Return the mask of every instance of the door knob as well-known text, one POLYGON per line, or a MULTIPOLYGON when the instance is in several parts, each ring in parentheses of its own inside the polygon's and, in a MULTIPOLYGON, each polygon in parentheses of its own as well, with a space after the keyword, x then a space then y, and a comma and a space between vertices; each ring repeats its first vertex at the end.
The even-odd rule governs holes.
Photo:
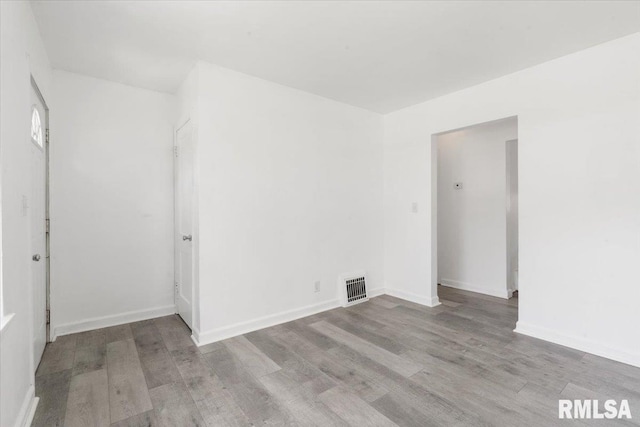
POLYGON ((40 254, 36 254, 32 256, 32 260, 37 262, 40 261, 41 257, 40 254))
POLYGON ((192 235, 183 235, 182 238, 183 241, 192 241, 192 235))

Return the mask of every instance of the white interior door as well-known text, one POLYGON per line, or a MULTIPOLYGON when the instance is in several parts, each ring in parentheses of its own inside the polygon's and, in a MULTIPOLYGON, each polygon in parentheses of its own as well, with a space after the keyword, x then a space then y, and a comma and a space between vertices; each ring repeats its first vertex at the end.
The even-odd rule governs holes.
POLYGON ((192 124, 188 122, 177 130, 176 139, 175 176, 175 218, 176 260, 175 264, 176 272, 176 304, 178 313, 190 328, 192 327, 193 299, 193 220, 194 198, 194 142, 192 136, 192 124))
POLYGON ((518 290, 518 276, 519 242, 518 231, 519 227, 518 210, 518 139, 506 141, 507 189, 507 279, 508 291, 514 291, 518 290))
POLYGON ((32 108, 29 112, 31 120, 30 144, 31 160, 31 192, 28 207, 30 234, 31 279, 33 304, 33 320, 34 366, 37 367, 42 356, 46 342, 46 273, 47 257, 46 238, 46 112, 43 104, 35 88, 32 87, 32 108))

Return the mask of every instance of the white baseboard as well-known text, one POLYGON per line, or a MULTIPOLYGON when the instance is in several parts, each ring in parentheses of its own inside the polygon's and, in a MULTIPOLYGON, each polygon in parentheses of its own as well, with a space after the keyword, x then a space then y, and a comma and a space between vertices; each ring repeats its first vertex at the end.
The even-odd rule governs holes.
POLYGON ((23 426, 25 427, 29 427, 31 426, 36 412, 37 406, 39 402, 39 397, 34 397, 24 420, 24 422, 23 426))
MULTIPOLYGON (((193 329, 192 334, 192 339, 199 347, 208 344, 244 334, 301 318, 313 315, 318 313, 340 307, 342 303, 338 300, 332 300, 326 302, 291 310, 236 324, 204 332, 193 329)), ((428 298, 405 292, 386 288, 376 288, 368 291, 369 297, 371 298, 385 294, 389 294, 398 298, 403 299, 423 305, 434 307, 440 304, 438 298, 428 298)))
POLYGON ((52 328, 52 342, 59 336, 92 330, 129 323, 174 314, 176 313, 176 307, 173 305, 144 310, 134 311, 112 315, 87 319, 82 321, 58 325, 52 328))
POLYGON ((377 297, 377 296, 384 295, 385 293, 385 289, 383 288, 378 288, 376 289, 371 289, 367 291, 369 299, 370 298, 377 297))
POLYGON ((193 342, 198 346, 200 346, 203 344, 199 344, 199 338, 201 335, 201 334, 198 328, 194 325, 192 328, 192 333, 190 337, 193 342))
POLYGON ((443 278, 439 281, 442 286, 449 287, 466 291, 478 293, 505 299, 509 299, 511 297, 510 293, 507 289, 501 290, 492 289, 464 282, 454 280, 450 279, 443 278))
POLYGON ((636 367, 640 367, 640 354, 635 354, 603 345, 599 343, 546 328, 525 323, 518 321, 514 331, 521 334, 540 339, 589 353, 616 361, 631 365, 636 367))
POLYGON ((193 331, 192 340, 199 346, 201 346, 258 330, 312 315, 321 312, 340 307, 340 301, 336 299, 325 302, 266 316, 260 318, 202 332, 193 331))
MULTIPOLYGON (((202 333, 194 328, 191 337, 197 346, 201 346, 222 340, 287 322, 336 308, 341 307, 340 300, 332 300, 326 302, 291 310, 236 324, 202 333)), ((368 289, 368 297, 371 298, 385 294, 385 288, 368 289)))
POLYGON ((39 400, 39 398, 35 397, 35 389, 32 384, 27 391, 21 407, 20 411, 16 420, 15 427, 27 427, 31 426, 39 400))
POLYGON ((428 297, 407 292, 391 288, 385 288, 385 293, 388 295, 405 300, 412 302, 430 307, 435 307, 440 305, 439 299, 437 296, 433 297, 428 297))

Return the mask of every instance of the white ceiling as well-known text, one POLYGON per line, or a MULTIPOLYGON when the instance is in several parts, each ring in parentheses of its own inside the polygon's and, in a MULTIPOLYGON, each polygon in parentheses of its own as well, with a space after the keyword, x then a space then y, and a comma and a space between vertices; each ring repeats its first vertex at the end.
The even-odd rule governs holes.
POLYGON ((385 113, 492 79, 610 40, 640 31, 640 2, 594 1, 542 2, 436 2, 372 1, 282 2, 88 1, 82 2, 34 1, 32 6, 54 68, 61 69, 164 92, 174 92, 196 61, 200 59, 248 74, 378 112, 385 113))

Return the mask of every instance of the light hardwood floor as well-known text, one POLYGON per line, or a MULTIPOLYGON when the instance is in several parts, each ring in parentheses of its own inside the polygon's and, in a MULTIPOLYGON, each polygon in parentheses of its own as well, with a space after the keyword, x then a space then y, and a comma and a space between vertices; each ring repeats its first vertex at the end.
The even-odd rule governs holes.
POLYGON ((61 337, 47 347, 36 377, 36 393, 40 398, 33 426, 246 426, 251 425, 352 426, 476 426, 480 425, 515 426, 585 425, 593 422, 558 420, 558 398, 628 399, 634 419, 630 421, 599 421, 603 425, 637 425, 640 415, 640 369, 513 333, 517 315, 517 299, 506 300, 440 287, 441 306, 432 309, 384 295, 347 309, 338 309, 198 348, 191 342, 190 332, 177 315, 61 337))

